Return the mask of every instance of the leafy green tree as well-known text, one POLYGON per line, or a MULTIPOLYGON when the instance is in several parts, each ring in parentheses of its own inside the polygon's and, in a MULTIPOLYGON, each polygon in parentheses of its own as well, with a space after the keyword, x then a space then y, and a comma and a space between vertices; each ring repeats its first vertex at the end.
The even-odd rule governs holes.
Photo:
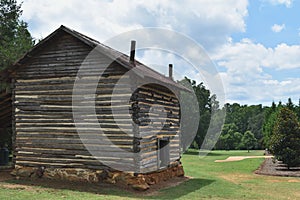
POLYGON ((233 123, 229 123, 231 124, 224 124, 223 128, 222 129, 221 134, 219 138, 215 148, 217 149, 226 150, 230 150, 232 145, 231 144, 232 140, 230 134, 232 134, 238 130, 237 126, 233 123))
MULTIPOLYGON (((206 89, 206 88, 203 83, 197 84, 196 81, 190 79, 186 77, 185 78, 185 79, 179 82, 185 85, 188 83, 193 89, 197 99, 199 108, 195 108, 195 105, 191 105, 191 112, 195 112, 192 110, 199 110, 200 114, 199 122, 198 127, 197 133, 195 137, 194 141, 191 146, 192 147, 194 148, 201 147, 202 144, 206 135, 210 123, 211 117, 211 113, 212 109, 218 109, 219 104, 215 95, 213 95, 211 97, 210 90, 206 89)), ((188 123, 182 123, 183 125, 187 125, 190 123, 186 122, 188 123)), ((189 121, 193 121, 195 120, 191 120, 189 121)))
MULTIPOLYGON (((254 148, 259 149, 270 148, 270 138, 271 138, 279 110, 283 107, 287 107, 291 109, 298 115, 298 119, 300 120, 300 101, 299 106, 294 104, 290 97, 284 106, 280 101, 277 106, 273 101, 271 107, 264 107, 260 104, 258 105, 241 105, 237 103, 229 104, 228 102, 223 109, 226 110, 226 116, 225 125, 223 126, 222 133, 220 139, 215 148, 219 149, 230 148, 227 146, 230 146, 226 141, 230 140, 233 136, 226 135, 232 128, 231 134, 238 132, 243 133, 247 131, 251 131, 254 135, 257 140, 257 142, 254 148)), ((237 149, 241 148, 241 146, 235 146, 231 149, 237 149)))
POLYGON ((217 150, 218 149, 227 150, 231 150, 240 149, 241 140, 243 136, 242 134, 236 131, 234 124, 226 125, 226 127, 229 127, 231 125, 234 128, 232 129, 228 129, 228 131, 224 130, 221 130, 224 132, 222 132, 220 137, 216 145, 217 150))
POLYGON ((300 165, 300 126, 295 113, 287 108, 281 108, 279 112, 271 139, 270 146, 270 150, 272 154, 274 154, 275 158, 281 161, 286 164, 288 168, 300 165))
MULTIPOLYGON (((198 144, 194 141, 195 136, 194 131, 198 128, 199 124, 199 120, 200 116, 198 111, 199 107, 197 97, 196 99, 193 95, 191 99, 191 94, 188 92, 181 92, 180 96, 181 100, 181 101, 184 105, 188 105, 181 108, 181 115, 184 115, 182 119, 181 120, 181 131, 184 136, 185 137, 181 137, 181 150, 182 152, 186 151, 189 147, 194 148, 198 148, 198 144)), ((185 77, 185 79, 181 80, 179 83, 184 86, 190 89, 193 89, 193 86, 197 83, 185 77)))
POLYGON ((16 0, 0 0, 0 71, 6 68, 15 62, 19 58, 34 45, 33 39, 27 29, 27 25, 24 21, 20 20, 20 16, 22 15, 21 4, 18 4, 16 0))
POLYGON ((247 107, 246 105, 242 106, 241 105, 237 103, 232 103, 234 104, 227 104, 225 105, 226 109, 226 117, 225 124, 228 124, 233 123, 238 127, 238 131, 240 132, 244 132, 247 130, 248 124, 248 120, 249 114, 245 108, 247 107))
POLYGON ((248 130, 252 132, 257 140, 258 142, 257 146, 258 148, 262 148, 264 140, 263 139, 263 129, 264 117, 264 113, 263 111, 261 112, 256 114, 250 117, 248 121, 248 130))
POLYGON ((226 135, 221 135, 219 138, 217 145, 217 149, 224 150, 233 150, 232 145, 233 147, 233 139, 231 135, 229 134, 224 134, 226 135))
MULTIPOLYGON (((22 13, 21 4, 18 4, 16 0, 0 0, 0 71, 1 71, 12 65, 19 58, 34 45, 34 41, 27 29, 27 24, 23 21, 19 19, 22 13)), ((2 129, 0 135, 0 145, 8 145, 11 150, 11 128, 7 127, 2 129)), ((2 81, 0 84, 0 92, 5 92, 6 87, 9 87, 9 83, 2 81)))
POLYGON ((225 105, 226 109, 226 119, 225 124, 229 124, 233 123, 238 127, 237 131, 243 133, 248 130, 249 130, 254 134, 258 141, 257 148, 263 148, 263 126, 265 118, 265 115, 264 115, 266 108, 261 105, 262 104, 256 105, 241 105, 237 103, 229 104, 229 103, 225 105))
POLYGON ((241 144, 243 136, 244 135, 239 132, 235 132, 233 135, 234 141, 233 146, 234 144, 234 149, 239 150, 237 149, 241 149, 241 144))
POLYGON ((278 114, 278 109, 272 109, 270 113, 268 114, 266 114, 265 120, 263 126, 263 136, 264 134, 263 142, 266 148, 270 149, 270 141, 273 134, 273 132, 276 121, 278 114))
MULTIPOLYGON (((223 135, 226 134, 226 130, 228 129, 227 124, 235 124, 235 125, 237 129, 233 131, 243 133, 249 130, 253 133, 258 142, 255 148, 262 149, 263 147, 263 126, 265 118, 265 112, 266 108, 264 108, 261 104, 257 105, 241 105, 237 103, 230 104, 228 102, 225 106, 226 110, 226 117, 225 124, 223 128, 222 133, 223 135)), ((234 147, 234 149, 238 149, 241 148, 240 145, 234 147)))
POLYGON ((233 133, 238 131, 238 127, 233 123, 228 123, 230 124, 224 124, 222 131, 222 133, 220 134, 225 135, 229 133, 229 132, 233 133))
POLYGON ((254 148, 257 142, 257 140, 254 135, 251 131, 246 131, 243 136, 242 139, 242 143, 244 147, 248 150, 249 153, 250 149, 254 148))
POLYGON ((262 149, 263 147, 263 126, 265 115, 264 109, 261 104, 257 105, 253 105, 246 107, 246 112, 248 112, 248 125, 247 130, 251 131, 254 135, 258 142, 256 146, 257 148, 262 149))

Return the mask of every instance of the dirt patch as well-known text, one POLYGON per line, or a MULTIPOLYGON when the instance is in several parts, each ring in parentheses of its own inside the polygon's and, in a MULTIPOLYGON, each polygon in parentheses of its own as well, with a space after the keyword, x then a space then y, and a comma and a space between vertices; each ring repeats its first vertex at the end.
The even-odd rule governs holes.
MULTIPOLYGON (((275 162, 274 163, 272 158, 266 158, 265 160, 259 168, 255 172, 256 174, 265 175, 279 176, 292 177, 300 177, 300 167, 292 168, 289 170, 280 162, 277 161, 275 162)), ((300 183, 300 180, 299 181, 300 183)))
POLYGON ((15 178, 11 175, 10 174, 10 173, 12 169, 3 169, 5 170, 0 170, 0 187, 8 189, 23 190, 33 190, 33 187, 27 185, 19 184, 10 184, 5 182, 13 181, 15 178))
POLYGON ((271 158, 274 156, 231 156, 226 159, 224 160, 215 160, 215 162, 227 162, 240 161, 245 159, 258 158, 271 158))
POLYGON ((278 179, 270 179, 268 180, 267 181, 267 182, 274 183, 288 182, 291 183, 299 183, 300 181, 300 180, 296 180, 292 179, 292 180, 278 179))
POLYGON ((12 180, 14 178, 10 175, 11 169, 2 169, 4 170, 0 170, 0 181, 12 180))
POLYGON ((189 181, 187 180, 192 179, 192 177, 188 177, 184 176, 185 177, 176 177, 171 179, 167 181, 161 182, 150 187, 151 188, 146 191, 138 192, 137 191, 130 188, 128 188, 128 190, 134 193, 139 193, 143 195, 144 196, 156 196, 160 194, 159 190, 164 189, 174 187, 179 185, 184 182, 189 181))
POLYGON ((188 177, 184 176, 185 177, 175 177, 166 181, 160 182, 157 184, 151 185, 151 186, 148 190, 144 191, 138 191, 129 186, 125 186, 121 184, 118 185, 118 184, 112 186, 120 189, 125 190, 132 193, 138 194, 144 196, 156 196, 160 194, 160 190, 169 188, 177 186, 184 182, 189 181, 187 180, 192 179, 192 177, 188 177))
POLYGON ((221 177, 219 178, 225 179, 225 180, 235 184, 239 184, 242 181, 249 180, 253 179, 253 177, 249 175, 245 174, 223 174, 218 176, 221 177))
POLYGON ((14 184, 1 184, 0 187, 7 189, 23 190, 32 190, 32 187, 26 185, 14 184))
POLYGON ((300 181, 300 180, 288 180, 288 182, 297 183, 299 183, 300 181))

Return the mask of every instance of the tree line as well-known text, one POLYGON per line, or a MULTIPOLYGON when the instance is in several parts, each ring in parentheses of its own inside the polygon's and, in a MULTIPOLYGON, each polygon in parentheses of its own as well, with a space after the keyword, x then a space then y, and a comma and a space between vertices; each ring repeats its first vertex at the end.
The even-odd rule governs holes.
MULTIPOLYGON (((204 86, 203 82, 199 83, 186 77, 183 81, 187 82, 194 90, 198 103, 199 108, 194 108, 195 105, 191 105, 191 113, 195 109, 199 109, 200 114, 196 136, 192 141, 191 148, 200 148, 206 135, 213 113, 220 111, 226 112, 225 124, 221 130, 221 134, 214 148, 223 150, 242 149, 263 149, 267 148, 282 160, 286 160, 286 157, 296 157, 298 151, 292 150, 299 147, 299 138, 297 135, 299 130, 300 108, 300 99, 297 105, 289 98, 285 104, 281 102, 276 103, 274 101, 271 106, 253 105, 241 105, 237 103, 230 104, 228 103, 221 108, 216 95, 211 93, 211 91, 204 86), (280 152, 279 149, 286 149, 280 152), (289 147, 285 146, 289 143, 289 147)), ((21 5, 15 0, 0 0, 0 70, 4 70, 12 64, 34 45, 35 41, 30 34, 27 23, 19 18, 22 14, 21 5)), ((6 141, 10 139, 10 134, 0 134, 0 146, 6 141)), ((0 82, 0 92, 8 87, 8 83, 0 82)))
POLYGON ((265 145, 269 150, 273 154, 277 160, 281 161, 286 165, 288 169, 291 167, 295 167, 300 165, 300 98, 299 100, 299 104, 295 105, 289 97, 287 104, 283 105, 280 103, 277 105, 273 102, 272 106, 267 110, 266 115, 265 122, 263 127, 263 131, 265 140, 265 145))
POLYGON ((16 0, 0 0, 0 70, 6 69, 7 67, 11 65, 34 45, 34 40, 31 36, 29 32, 27 23, 20 19, 21 15, 22 15, 21 4, 18 4, 16 0))
MULTIPOLYGON (((21 5, 15 0, 0 0, 0 72, 6 69, 10 66, 25 53, 34 45, 35 41, 28 30, 28 26, 27 23, 20 19, 22 12, 21 5)), ((7 146, 10 150, 12 147, 12 141, 11 143, 12 134, 11 127, 2 127, 0 123, 0 147, 7 146)), ((0 81, 0 94, 3 92, 9 91, 10 83, 4 81, 0 81)), ((1 111, 4 108, 0 108, 1 111)))
POLYGON ((297 120, 300 121, 300 98, 298 104, 292 102, 291 98, 288 98, 286 103, 278 102, 277 105, 274 101, 270 106, 263 106, 262 104, 254 105, 241 105, 238 103, 226 103, 223 107, 219 107, 216 95, 212 94, 209 89, 208 90, 202 82, 198 84, 194 81, 186 77, 185 79, 190 83, 198 99, 200 118, 197 133, 190 147, 199 149, 203 143, 212 115, 214 109, 226 111, 226 116, 225 121, 219 138, 214 148, 220 150, 235 150, 266 149, 271 149, 271 138, 274 132, 275 125, 278 120, 278 114, 283 107, 288 109, 297 116, 297 120))

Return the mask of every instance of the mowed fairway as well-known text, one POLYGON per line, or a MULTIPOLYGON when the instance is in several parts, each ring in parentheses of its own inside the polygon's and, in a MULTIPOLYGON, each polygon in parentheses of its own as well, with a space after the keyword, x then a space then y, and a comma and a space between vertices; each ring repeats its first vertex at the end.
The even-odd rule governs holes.
MULTIPOLYGON (((188 166, 185 170, 187 175, 195 177, 195 183, 194 190, 181 198, 200 199, 277 199, 300 199, 300 178, 277 177, 271 176, 264 176, 253 174, 253 173, 260 165, 263 162, 264 158, 246 159, 241 161, 217 163, 213 162, 216 160, 220 160, 225 159, 230 156, 259 156, 263 155, 263 151, 253 151, 249 153, 245 151, 214 151, 208 156, 200 160, 196 155, 195 157, 196 152, 187 153, 183 158, 183 163, 188 166)), ((177 192, 175 190, 169 193, 177 192)), ((182 184, 178 189, 183 187, 182 184)))
POLYGON ((62 199, 150 199, 245 199, 300 199, 300 178, 277 177, 254 175, 253 171, 259 167, 263 160, 263 158, 246 159, 241 161, 217 163, 213 161, 225 159, 229 156, 261 156, 264 151, 253 151, 249 153, 245 151, 214 151, 204 158, 200 159, 196 151, 190 151, 183 156, 182 160, 185 170, 187 176, 194 177, 176 187, 165 189, 145 195, 141 192, 135 193, 115 188, 95 186, 92 187, 84 184, 76 185, 73 187, 56 187, 52 185, 47 186, 35 186, 31 185, 27 182, 21 181, 8 181, 0 182, 0 200, 13 199, 53 199, 57 200, 62 199))

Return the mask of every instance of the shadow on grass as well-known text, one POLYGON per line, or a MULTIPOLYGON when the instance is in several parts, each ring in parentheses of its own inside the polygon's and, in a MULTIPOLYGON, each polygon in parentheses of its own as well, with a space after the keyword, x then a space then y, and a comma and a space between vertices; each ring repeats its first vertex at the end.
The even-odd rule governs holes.
POLYGON ((214 180, 204 179, 200 179, 196 178, 194 179, 190 179, 178 185, 173 187, 165 188, 158 190, 150 190, 143 192, 135 191, 131 189, 125 188, 121 188, 114 185, 101 183, 96 184, 61 181, 50 180, 46 179, 36 179, 16 180, 12 180, 14 179, 3 181, 5 183, 22 185, 34 187, 40 187, 36 189, 40 191, 41 188, 49 189, 66 190, 70 190, 76 192, 82 192, 91 193, 97 195, 108 195, 112 197, 114 196, 124 198, 131 198, 129 197, 138 198, 143 197, 143 199, 175 199, 200 189, 214 182, 214 180))
MULTIPOLYGON (((202 153, 199 154, 199 151, 194 150, 192 151, 188 150, 190 151, 187 151, 183 154, 190 155, 199 155, 202 153)), ((224 156, 224 154, 216 153, 212 151, 210 152, 209 153, 208 151, 207 156, 224 156)), ((206 153, 205 151, 204 153, 206 153)))
MULTIPOLYGON (((80 192, 89 193, 97 195, 103 195, 120 196, 135 197, 134 193, 126 189, 122 189, 116 186, 110 184, 100 183, 89 183, 77 182, 65 181, 51 180, 43 178, 36 178, 32 179, 23 179, 17 180, 13 179, 4 181, 5 183, 28 186, 31 187, 37 187, 36 190, 43 191, 43 189, 48 190, 67 190, 75 192, 80 192)), ((30 190, 35 190, 35 188, 34 188, 30 190)), ((56 191, 59 192, 61 191, 56 191)), ((76 195, 75 193, 74 196, 76 195)))
POLYGON ((208 153, 207 157, 208 156, 226 156, 226 155, 218 153, 216 153, 212 151, 213 152, 208 153))
POLYGON ((196 191, 215 182, 215 181, 216 180, 194 178, 196 179, 191 179, 177 186, 165 189, 160 190, 158 195, 152 196, 144 197, 142 198, 149 199, 175 199, 179 198, 188 194, 196 191))

